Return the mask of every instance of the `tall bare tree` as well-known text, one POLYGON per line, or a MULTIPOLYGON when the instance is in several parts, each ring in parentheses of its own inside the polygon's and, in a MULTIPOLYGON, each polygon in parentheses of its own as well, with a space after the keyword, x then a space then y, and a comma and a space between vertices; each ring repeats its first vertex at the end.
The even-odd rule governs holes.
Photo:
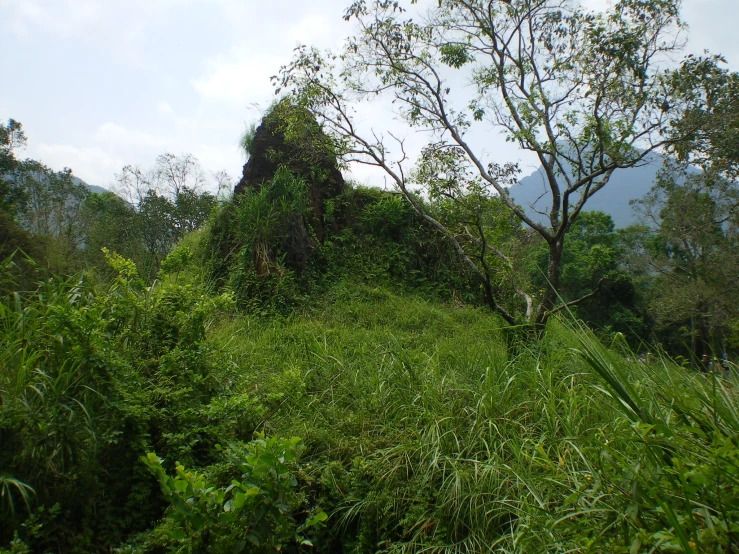
MULTIPOLYGON (((664 131, 692 104, 689 94, 675 95, 676 82, 667 68, 683 44, 678 0, 621 0, 604 12, 588 11, 572 0, 436 0, 410 2, 428 7, 421 17, 410 17, 398 0, 356 0, 346 11, 345 20, 356 23, 356 31, 339 55, 302 47, 274 79, 278 92, 286 91, 315 114, 346 161, 380 166, 417 212, 444 234, 484 288, 488 304, 508 321, 543 325, 551 315, 564 307, 558 300, 561 259, 566 233, 591 197, 607 185, 614 170, 639 166, 652 152, 680 139, 664 131), (497 256, 506 263, 507 254, 485 240, 484 230, 472 228, 463 235, 453 232, 424 209, 411 192, 412 173, 402 138, 377 129, 366 130, 356 122, 354 104, 384 95, 391 98, 398 112, 410 126, 428 132, 430 139, 424 154, 437 153, 472 171, 480 186, 500 198, 510 212, 548 244, 547 287, 543 291, 517 289, 518 302, 504 301, 485 262, 487 255, 497 256), (491 124, 504 133, 507 140, 534 154, 543 168, 550 204, 544 224, 513 202, 506 185, 517 167, 496 159, 467 139, 472 127, 491 124)), ((466 194, 463 186, 451 196, 466 194)))
MULTIPOLYGON (((146 254, 139 264, 150 279, 155 275, 161 262, 172 247, 186 234, 195 230, 205 223, 217 199, 215 195, 205 189, 208 182, 197 158, 190 154, 177 155, 165 153, 157 157, 153 168, 146 170, 136 166, 125 166, 117 176, 116 190, 129 204, 135 213, 133 222, 146 254)), ((230 178, 224 172, 213 175, 219 187, 230 178)))
POLYGON ((154 169, 154 174, 159 185, 172 196, 176 197, 182 193, 185 189, 196 192, 203 188, 206 183, 205 175, 197 158, 191 154, 185 154, 178 156, 171 153, 164 153, 157 157, 154 169))

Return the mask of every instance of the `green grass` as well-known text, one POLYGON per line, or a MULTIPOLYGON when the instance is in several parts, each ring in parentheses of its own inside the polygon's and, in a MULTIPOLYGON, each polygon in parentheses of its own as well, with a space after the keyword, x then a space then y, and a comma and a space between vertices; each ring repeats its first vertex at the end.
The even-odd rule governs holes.
POLYGON ((245 124, 245 128, 239 139, 239 147, 242 149, 243 153, 247 158, 253 154, 254 150, 254 139, 256 132, 257 126, 255 122, 250 124, 245 124))
MULTIPOLYGON (((739 549, 739 407, 734 380, 694 373, 661 356, 644 365, 622 346, 604 347, 588 330, 567 319, 551 320, 541 341, 515 344, 499 318, 482 309, 446 305, 412 294, 340 280, 288 318, 236 314, 228 295, 210 298, 187 270, 178 269, 150 290, 126 273, 130 268, 123 259, 113 259, 120 275, 106 290, 73 281, 46 283, 35 294, 0 305, 0 431, 7 439, 0 479, 0 506, 6 543, 16 531, 34 547, 51 549, 54 519, 87 531, 67 540, 80 551, 130 542, 121 552, 188 551, 188 545, 209 545, 208 533, 224 531, 217 504, 208 508, 219 528, 178 528, 170 509, 162 523, 158 488, 138 459, 147 452, 157 452, 165 474, 179 461, 194 475, 203 475, 203 491, 225 490, 236 476, 224 452, 250 450, 238 445, 260 432, 279 445, 300 436, 302 456, 279 476, 293 503, 274 506, 298 527, 311 514, 328 513, 326 522, 309 530, 314 552, 519 552, 731 552, 739 549), (118 522, 112 498, 138 519, 118 522), (103 543, 98 530, 111 527, 103 543)), ((300 552, 302 547, 290 544, 283 551, 300 552)), ((226 533, 236 541, 238 529, 226 533)))
POLYGON ((623 355, 602 347, 588 331, 568 323, 552 322, 542 344, 508 352, 498 319, 482 310, 447 307, 369 287, 340 286, 312 310, 285 320, 238 318, 220 326, 211 340, 229 352, 245 379, 240 385, 267 407, 259 427, 270 435, 302 437, 307 448, 303 478, 331 517, 323 540, 326 551, 339 543, 344 551, 369 552, 556 552, 725 551, 735 539, 729 527, 735 524, 737 407, 732 386, 719 379, 707 380, 660 358, 652 367, 627 361, 623 355), (721 496, 729 507, 723 511, 715 504, 721 496))

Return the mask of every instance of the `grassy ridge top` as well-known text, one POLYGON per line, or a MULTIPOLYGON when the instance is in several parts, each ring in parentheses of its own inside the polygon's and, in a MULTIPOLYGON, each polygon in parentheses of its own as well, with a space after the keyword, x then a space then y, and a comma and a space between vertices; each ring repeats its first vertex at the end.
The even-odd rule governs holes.
POLYGON ((651 366, 628 359, 628 352, 605 349, 585 330, 565 322, 552 322, 541 345, 509 349, 497 318, 482 310, 446 306, 384 289, 346 283, 336 287, 319 307, 291 318, 267 322, 242 316, 218 327, 210 340, 230 351, 245 380, 242 384, 265 409, 259 426, 271 436, 301 436, 306 446, 301 475, 319 507, 330 514, 328 526, 314 543, 329 551, 456 552, 640 551, 641 545, 661 545, 662 551, 683 551, 681 544, 718 544, 715 514, 694 511, 710 494, 706 475, 727 470, 734 463, 706 454, 704 439, 718 440, 737 413, 733 394, 716 384, 660 358, 651 366), (706 407, 721 405, 723 424, 706 426, 706 407), (618 394, 618 383, 642 413, 637 415, 618 394), (699 428, 709 432, 699 441, 692 434, 699 428), (683 424, 673 421, 676 414, 684 416, 683 424), (690 527, 687 533, 673 524, 690 527))
POLYGON ((203 286, 196 259, 178 254, 164 264, 160 282, 146 287, 132 262, 110 253, 107 257, 116 276, 109 282, 89 282, 85 278, 53 279, 0 305, 0 393, 0 435, 6 447, 0 454, 2 498, 0 523, 6 542, 20 529, 14 552, 39 551, 89 552, 103 547, 130 554, 157 552, 235 552, 305 552, 684 552, 736 550, 739 515, 739 410, 732 378, 699 374, 660 357, 640 363, 623 343, 604 347, 589 330, 566 318, 550 321, 541 340, 520 342, 486 310, 442 303, 433 296, 338 278, 288 315, 269 317, 235 311, 233 293, 209 294, 203 286))

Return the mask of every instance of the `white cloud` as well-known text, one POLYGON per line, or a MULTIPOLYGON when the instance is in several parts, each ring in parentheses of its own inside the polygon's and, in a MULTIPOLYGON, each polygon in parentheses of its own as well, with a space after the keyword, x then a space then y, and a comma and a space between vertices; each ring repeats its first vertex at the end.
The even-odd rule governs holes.
POLYGON ((111 0, 0 0, 0 28, 4 27, 20 37, 41 40, 51 37, 60 37, 104 49, 130 65, 141 68, 150 67, 151 62, 143 45, 143 40, 151 26, 167 20, 168 11, 181 4, 190 4, 194 0, 127 0, 123 2, 111 0))
POLYGON ((237 176, 235 170, 241 167, 244 162, 241 153, 236 145, 229 146, 221 145, 216 146, 201 144, 193 149, 192 153, 200 162, 203 168, 209 171, 218 171, 224 169, 231 174, 232 177, 240 178, 240 174, 237 176))
POLYGON ((98 127, 95 137, 95 141, 103 144, 109 147, 161 148, 165 148, 168 142, 167 137, 163 137, 142 131, 128 129, 115 123, 107 122, 98 127))
POLYGON ((157 110, 159 114, 164 115, 170 115, 174 113, 174 110, 170 104, 166 102, 162 101, 161 101, 157 103, 157 110))
POLYGON ((189 120, 186 125, 179 128, 175 134, 168 136, 161 136, 138 130, 126 128, 116 123, 108 122, 100 125, 88 142, 89 146, 79 146, 67 144, 53 144, 43 143, 36 145, 30 144, 27 152, 30 157, 37 159, 57 171, 70 166, 77 176, 89 183, 109 188, 113 186, 115 174, 119 173, 123 166, 129 164, 138 165, 145 168, 152 166, 157 155, 169 151, 177 154, 192 153, 200 162, 203 168, 208 172, 225 169, 236 178, 243 161, 235 140, 230 144, 209 144, 201 143, 193 145, 189 138, 203 133, 208 125, 201 120, 189 120))
POLYGON ((116 123, 106 122, 98 127, 94 133, 86 140, 82 141, 85 145, 56 144, 42 143, 35 145, 31 142, 28 149, 29 156, 39 160, 56 170, 68 167, 72 168, 75 174, 88 183, 108 188, 112 186, 115 174, 119 172, 124 165, 133 164, 148 165, 152 163, 156 155, 162 152, 173 142, 171 137, 158 136, 144 131, 128 129, 116 123))
POLYGON ((109 188, 112 183, 114 174, 119 172, 124 163, 118 156, 98 146, 86 147, 78 147, 71 145, 47 144, 42 143, 35 147, 31 153, 33 157, 38 159, 55 170, 61 170, 66 167, 71 167, 76 175, 88 183, 109 188))
POLYGON ((269 54, 256 54, 240 49, 228 59, 222 57, 208 62, 208 69, 205 75, 191 81, 192 87, 208 101, 249 102, 257 102, 266 100, 272 93, 272 87, 269 78, 276 73, 280 63, 280 58, 269 54))
MULTIPOLYGON (((265 25, 255 28, 249 38, 232 47, 229 52, 206 60, 204 73, 198 77, 191 80, 191 84, 202 97, 210 101, 220 101, 249 103, 269 101, 273 95, 273 89, 269 78, 277 73, 281 65, 285 64, 291 58, 293 48, 300 43, 321 46, 336 46, 341 42, 343 27, 333 18, 324 13, 315 12, 301 17, 290 24, 289 13, 279 25, 275 20, 269 20, 265 25)), ((233 9, 230 3, 226 3, 222 6, 227 10, 233 9)))
POLYGON ((92 0, 63 0, 55 2, 36 0, 24 0, 20 2, 9 0, 0 3, 0 7, 10 10, 10 14, 7 18, 6 23, 11 30, 22 36, 40 29, 64 36, 72 36, 84 29, 94 28, 93 24, 103 16, 105 10, 103 3, 92 0))
POLYGON ((334 31, 337 26, 326 14, 319 15, 309 15, 305 17, 300 21, 289 28, 286 37, 290 42, 292 47, 296 43, 312 44, 313 45, 321 44, 327 41, 331 42, 331 38, 335 35, 334 31))

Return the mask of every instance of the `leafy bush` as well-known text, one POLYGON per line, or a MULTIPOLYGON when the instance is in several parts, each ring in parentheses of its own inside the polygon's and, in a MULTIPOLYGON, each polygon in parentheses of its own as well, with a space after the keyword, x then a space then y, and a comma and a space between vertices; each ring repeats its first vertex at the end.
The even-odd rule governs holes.
POLYGON ((165 274, 178 273, 185 269, 193 260, 194 255, 191 249, 186 246, 181 245, 174 248, 161 263, 160 270, 165 274))
POLYGON ((415 217, 410 205, 402 196, 386 194, 381 196, 379 200, 366 206, 363 210, 361 216, 362 223, 367 226, 370 232, 379 235, 387 235, 397 239, 400 238, 400 232, 407 226, 407 222, 415 217))
POLYGON ((240 196, 234 210, 234 239, 239 252, 232 257, 232 264, 230 268, 229 284, 241 308, 261 313, 287 313, 295 302, 294 271, 305 268, 310 252, 313 248, 313 239, 305 218, 309 212, 306 183, 301 179, 293 176, 286 167, 281 166, 276 173, 274 179, 257 190, 249 190, 240 196))
POLYGON ((305 496, 296 491, 295 463, 302 449, 300 438, 281 440, 273 438, 265 439, 263 435, 247 445, 235 443, 224 452, 229 462, 227 473, 238 471, 238 479, 232 478, 228 487, 219 487, 208 475, 186 470, 182 465, 177 464, 175 477, 168 476, 156 454, 149 453, 144 461, 160 482, 164 496, 171 505, 160 530, 171 542, 170 549, 176 551, 241 552, 248 548, 248 552, 274 552, 293 545, 313 546, 302 533, 328 518, 322 510, 308 517, 303 516, 299 525, 294 513, 305 506, 305 496))
POLYGON ((114 545, 129 532, 144 530, 162 509, 162 500, 152 493, 152 481, 138 460, 144 451, 153 449, 188 463, 210 463, 217 436, 249 437, 261 410, 227 388, 235 368, 206 342, 206 330, 215 314, 227 313, 233 301, 229 296, 206 297, 191 284, 146 288, 133 263, 112 253, 105 253, 116 276, 107 286, 99 288, 81 278, 43 280, 35 291, 5 297, 0 306, 0 441, 4 447, 0 455, 0 465, 3 469, 0 538, 3 544, 17 531, 25 542, 38 551, 89 551, 101 545, 114 545), (236 414, 225 400, 238 397, 242 409, 236 414), (45 530, 34 534, 30 529, 35 526, 45 530))

